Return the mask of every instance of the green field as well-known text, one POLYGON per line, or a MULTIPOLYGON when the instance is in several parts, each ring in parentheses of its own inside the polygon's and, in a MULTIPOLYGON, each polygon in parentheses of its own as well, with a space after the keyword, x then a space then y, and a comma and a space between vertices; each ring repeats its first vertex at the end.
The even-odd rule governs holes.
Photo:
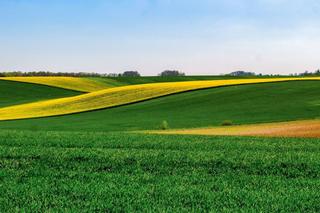
POLYGON ((20 104, 37 101, 57 98, 64 97, 72 96, 77 95, 82 93, 79 92, 52 87, 27 83, 0 80, 0 107, 2 107, 20 104))
POLYGON ((42 211, 48 210, 55 211, 63 210, 67 212, 92 211, 137 211, 178 212, 203 211, 261 211, 266 212, 275 211, 298 212, 311 211, 316 212, 320 211, 319 199, 320 175, 320 154, 319 139, 277 139, 226 137, 184 136, 163 136, 124 134, 65 132, 0 131, 1 144, 0 155, 0 194, 1 192, 0 205, 3 212, 15 210, 42 211))
POLYGON ((209 89, 185 93, 156 99, 136 104, 109 109, 71 115, 47 118, 0 122, 0 129, 54 130, 67 130, 78 131, 82 130, 93 131, 114 131, 133 130, 158 129, 163 120, 167 120, 171 128, 179 128, 202 127, 215 125, 219 125, 225 120, 231 120, 236 124, 242 124, 281 121, 318 118, 320 115, 320 98, 318 92, 320 89, 320 83, 316 81, 298 81, 296 82, 268 83, 252 85, 233 86, 227 87, 209 89))
MULTIPOLYGON (((320 212, 320 206, 320 139, 294 138, 281 138, 209 136, 158 135, 135 133, 129 131, 159 129, 163 120, 168 121, 170 129, 218 126, 225 120, 231 120, 236 124, 245 124, 310 119, 320 118, 320 81, 294 81, 288 82, 233 86, 200 90, 167 96, 129 105, 77 114, 44 118, 0 122, 0 212, 195 212, 320 212)), ((81 93, 67 90, 34 84, 0 81, 0 107, 42 100, 76 95, 81 93)), ((164 81, 158 77, 128 79, 124 78, 114 79, 95 79, 111 86, 164 81)), ((181 77, 180 80, 201 80, 196 77, 181 77)), ((169 82, 175 78, 168 78, 169 82)))

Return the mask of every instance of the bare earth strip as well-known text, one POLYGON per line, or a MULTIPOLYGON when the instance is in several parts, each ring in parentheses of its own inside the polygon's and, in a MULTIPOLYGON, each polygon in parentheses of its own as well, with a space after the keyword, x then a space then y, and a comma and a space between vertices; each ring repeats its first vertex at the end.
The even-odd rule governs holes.
POLYGON ((222 127, 212 127, 204 128, 188 129, 176 130, 154 131, 149 131, 146 133, 165 134, 172 134, 195 135, 203 135, 242 136, 253 136, 276 137, 287 137, 320 138, 320 120, 307 120, 303 121, 297 121, 287 122, 271 123, 259 124, 245 125, 222 127))
POLYGON ((2 108, 0 110, 0 120, 9 120, 44 117, 50 116, 63 115, 113 107, 134 103, 168 95, 189 91, 224 86, 261 83, 274 82, 294 81, 301 80, 320 80, 320 78, 274 78, 264 79, 247 79, 225 80, 195 81, 163 83, 154 83, 128 86, 124 86, 101 90, 81 95, 65 98, 60 98, 46 101, 42 101, 2 108))

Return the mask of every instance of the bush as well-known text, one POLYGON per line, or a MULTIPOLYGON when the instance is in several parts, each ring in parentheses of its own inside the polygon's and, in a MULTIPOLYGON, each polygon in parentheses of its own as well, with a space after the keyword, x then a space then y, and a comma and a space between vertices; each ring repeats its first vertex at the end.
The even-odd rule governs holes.
POLYGON ((165 130, 169 129, 169 126, 167 121, 165 120, 163 121, 162 122, 160 128, 161 130, 165 130))
POLYGON ((220 124, 223 126, 232 126, 233 124, 234 123, 230 120, 225 120, 220 124))

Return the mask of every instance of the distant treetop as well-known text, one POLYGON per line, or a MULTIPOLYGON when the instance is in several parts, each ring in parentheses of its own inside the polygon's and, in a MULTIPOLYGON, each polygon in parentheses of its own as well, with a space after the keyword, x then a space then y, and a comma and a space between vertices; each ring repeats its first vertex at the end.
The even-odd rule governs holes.
POLYGON ((123 72, 124 73, 120 76, 125 77, 140 77, 140 73, 137 71, 127 71, 123 72))
POLYGON ((233 76, 253 76, 257 75, 253 72, 239 71, 234 71, 236 72, 232 72, 228 75, 233 76))
POLYGON ((162 72, 158 75, 163 77, 172 76, 185 76, 185 73, 181 72, 177 70, 166 70, 162 72))

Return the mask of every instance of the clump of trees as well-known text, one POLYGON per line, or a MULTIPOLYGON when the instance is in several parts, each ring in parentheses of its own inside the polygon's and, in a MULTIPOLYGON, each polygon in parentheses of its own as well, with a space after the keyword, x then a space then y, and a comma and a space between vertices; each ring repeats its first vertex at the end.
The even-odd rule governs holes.
POLYGON ((137 71, 126 71, 121 74, 119 74, 119 77, 140 77, 141 76, 139 72, 137 71))
POLYGON ((185 73, 181 72, 177 70, 166 70, 162 72, 158 75, 164 77, 179 76, 185 76, 185 73))
POLYGON ((291 75, 296 76, 320 76, 320 69, 317 70, 313 72, 306 71, 302 73, 297 74, 297 73, 291 75))
POLYGON ((235 72, 231 72, 231 73, 227 75, 232 76, 255 76, 257 75, 253 72, 239 71, 233 71, 235 72))

